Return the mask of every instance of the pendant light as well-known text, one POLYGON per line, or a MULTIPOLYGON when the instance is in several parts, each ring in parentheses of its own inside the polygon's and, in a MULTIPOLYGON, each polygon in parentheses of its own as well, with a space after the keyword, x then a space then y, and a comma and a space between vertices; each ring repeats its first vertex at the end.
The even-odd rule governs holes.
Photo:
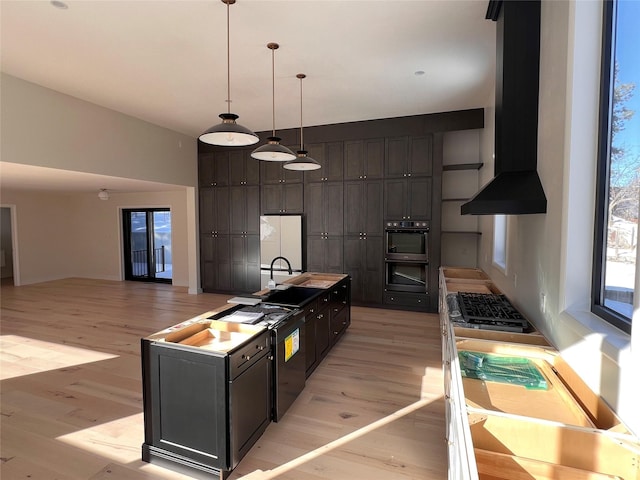
POLYGON ((259 141, 259 137, 253 132, 247 128, 236 123, 237 115, 230 112, 231 99, 230 96, 230 48, 229 7, 237 1, 235 0, 220 0, 227 5, 227 97, 228 111, 219 115, 223 122, 213 126, 200 135, 199 140, 205 143, 220 146, 245 146, 254 144, 259 141))
POLYGON ((302 108, 302 80, 307 77, 305 74, 301 73, 296 75, 299 80, 300 78, 300 116, 301 120, 300 133, 300 150, 297 151, 297 158, 283 165, 285 169, 301 171, 317 170, 321 168, 321 165, 315 160, 307 155, 308 151, 304 150, 303 133, 302 108))
POLYGON ((279 48, 279 44, 271 42, 266 45, 271 50, 272 54, 272 135, 266 139, 268 143, 257 148, 251 153, 252 157, 259 160, 270 161, 287 161, 295 159, 296 155, 288 148, 280 144, 281 139, 276 136, 275 127, 275 73, 274 54, 275 50, 279 48))

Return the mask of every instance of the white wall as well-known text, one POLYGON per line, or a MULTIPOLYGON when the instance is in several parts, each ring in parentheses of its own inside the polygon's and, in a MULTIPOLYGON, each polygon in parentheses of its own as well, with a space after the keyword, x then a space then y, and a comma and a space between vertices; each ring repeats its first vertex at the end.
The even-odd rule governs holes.
MULTIPOLYGON (((548 201, 547 213, 543 215, 508 216, 507 272, 503 273, 491 265, 493 216, 482 217, 481 267, 560 351, 582 378, 612 406, 631 429, 640 434, 640 412, 635 405, 638 395, 637 369, 640 364, 640 352, 631 350, 629 337, 589 312, 593 231, 599 71, 600 59, 601 2, 573 2, 544 0, 542 4, 539 124, 538 139, 538 169, 548 201)), ((631 334, 639 338, 640 332, 637 326, 631 334)), ((489 154, 483 149, 486 163, 489 154)))
POLYGON ((63 194, 21 191, 2 191, 1 196, 2 205, 15 205, 16 229, 15 235, 18 245, 19 283, 23 285, 71 277, 123 280, 122 235, 121 212, 123 208, 143 208, 162 207, 171 209, 172 219, 173 286, 190 286, 190 272, 188 227, 189 220, 187 204, 189 192, 184 188, 176 191, 127 194, 113 193, 108 201, 101 201, 96 194, 63 194))
POLYGON ((197 183, 197 146, 196 139, 28 82, 2 73, 0 95, 1 128, 0 133, 0 152, 2 161, 157 182, 162 183, 196 187, 197 183))
POLYGON ((196 139, 25 81, 2 73, 0 95, 0 157, 2 161, 177 185, 174 192, 129 194, 128 198, 112 192, 110 202, 100 202, 95 195, 12 192, 0 191, 0 204, 16 205, 18 254, 16 278, 23 284, 73 276, 112 279, 121 279, 118 202, 134 207, 155 206, 171 206, 175 233, 179 237, 174 246, 174 285, 188 285, 191 294, 199 291, 199 273, 196 230, 197 143, 196 139))

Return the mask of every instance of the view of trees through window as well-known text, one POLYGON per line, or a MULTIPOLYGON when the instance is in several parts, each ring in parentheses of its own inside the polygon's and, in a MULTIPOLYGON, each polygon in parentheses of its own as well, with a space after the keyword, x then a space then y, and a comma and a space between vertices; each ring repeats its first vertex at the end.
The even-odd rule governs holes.
POLYGON ((640 2, 633 0, 617 0, 613 6, 611 49, 612 88, 609 117, 608 174, 608 191, 605 215, 606 229, 606 252, 603 259, 604 281, 602 304, 630 322, 632 317, 638 248, 638 221, 640 214, 640 120, 637 115, 640 104, 636 89, 640 78, 640 58, 639 53, 640 38, 638 26, 640 22, 640 2))

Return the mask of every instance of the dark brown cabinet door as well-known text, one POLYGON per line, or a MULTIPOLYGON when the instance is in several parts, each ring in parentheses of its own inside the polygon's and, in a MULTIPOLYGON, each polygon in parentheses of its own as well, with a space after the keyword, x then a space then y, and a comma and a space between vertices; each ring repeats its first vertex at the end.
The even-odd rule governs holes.
POLYGON ((431 201, 432 197, 431 188, 431 178, 427 177, 422 178, 414 178, 407 182, 408 193, 407 191, 408 202, 407 209, 409 218, 422 220, 431 218, 431 201))
POLYGON ((260 181, 260 162, 250 156, 251 150, 237 150, 229 153, 229 169, 230 185, 259 185, 260 181))
POLYGON ((302 183, 292 183, 290 184, 280 184, 262 185, 261 190, 261 202, 263 214, 298 213, 303 213, 304 207, 304 187, 302 183))
POLYGON ((151 343, 147 360, 148 370, 144 378, 149 379, 148 391, 151 397, 145 413, 145 419, 150 425, 151 438, 145 438, 147 443, 213 468, 229 469, 229 443, 226 433, 226 422, 228 417, 227 380, 226 363, 223 355, 192 352, 169 345, 151 343), (185 415, 183 410, 187 405, 189 413, 185 415))
POLYGON ((344 180, 350 180, 376 179, 383 178, 384 170, 385 143, 384 139, 369 139, 365 140, 349 141, 344 143, 344 180))
POLYGON ((385 220, 401 220, 405 219, 422 220, 431 218, 431 177, 418 177, 409 179, 397 179, 385 180, 385 220))
POLYGON ((310 235, 307 238, 307 269, 310 271, 334 273, 343 273, 343 263, 344 253, 342 236, 333 237, 310 235))
POLYGON ((232 234, 259 234, 259 186, 234 186, 230 188, 230 230, 232 234))
POLYGON ((232 291, 239 292, 254 292, 260 289, 260 252, 259 235, 230 235, 231 246, 232 276, 231 280, 232 286, 232 291))
POLYGON ((303 172, 290 170, 283 168, 283 162, 260 161, 260 176, 262 184, 272 184, 295 183, 302 183, 303 179, 303 172))
POLYGON ((345 235, 382 235, 383 231, 383 182, 380 180, 354 181, 344 183, 344 231, 345 235))
POLYGON ((385 205, 384 210, 384 218, 387 220, 398 220, 405 219, 407 215, 406 209, 407 199, 406 188, 407 190, 407 183, 405 179, 392 179, 390 180, 385 180, 385 184, 384 201, 385 205))
POLYGON ((385 178, 405 178, 417 176, 432 176, 432 136, 412 137, 403 136, 403 137, 386 138, 385 178))
POLYGON ((306 146, 310 156, 321 164, 321 169, 305 172, 304 176, 305 182, 336 181, 342 181, 344 169, 344 147, 343 142, 332 142, 328 143, 311 144, 306 146))
POLYGON ((343 201, 343 182, 321 182, 307 184, 305 190, 305 210, 307 218, 307 235, 342 235, 343 231, 344 199, 343 201))
POLYGON ((408 137, 396 137, 386 139, 385 177, 385 178, 404 177, 406 176, 408 168, 408 137))
POLYGON ((418 137, 410 137, 408 150, 409 158, 408 172, 412 174, 412 176, 432 176, 433 170, 433 135, 418 137))
POLYGON ((200 233, 204 234, 209 233, 221 233, 219 234, 229 233, 230 226, 229 219, 229 187, 205 187, 200 189, 199 196, 199 209, 200 233))
POLYGON ((345 272, 351 276, 351 290, 352 300, 357 303, 365 304, 369 303, 378 304, 382 303, 384 277, 383 248, 383 236, 346 236, 344 240, 344 256, 345 272))
POLYGON ((200 236, 201 266, 201 277, 202 289, 206 292, 221 291, 231 291, 231 262, 230 243, 228 235, 213 235, 209 234, 200 236))
POLYGON ((204 153, 199 155, 198 162, 198 168, 199 186, 227 186, 229 183, 229 152, 216 152, 214 153, 204 153))

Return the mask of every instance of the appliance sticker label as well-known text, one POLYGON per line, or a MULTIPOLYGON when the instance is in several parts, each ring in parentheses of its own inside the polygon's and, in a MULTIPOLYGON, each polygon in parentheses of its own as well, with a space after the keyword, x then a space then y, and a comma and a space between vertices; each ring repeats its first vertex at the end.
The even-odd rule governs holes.
POLYGON ((290 334, 290 335, 286 337, 284 342, 285 348, 285 357, 284 359, 286 363, 290 359, 299 351, 300 345, 300 338, 299 329, 297 329, 290 334))

